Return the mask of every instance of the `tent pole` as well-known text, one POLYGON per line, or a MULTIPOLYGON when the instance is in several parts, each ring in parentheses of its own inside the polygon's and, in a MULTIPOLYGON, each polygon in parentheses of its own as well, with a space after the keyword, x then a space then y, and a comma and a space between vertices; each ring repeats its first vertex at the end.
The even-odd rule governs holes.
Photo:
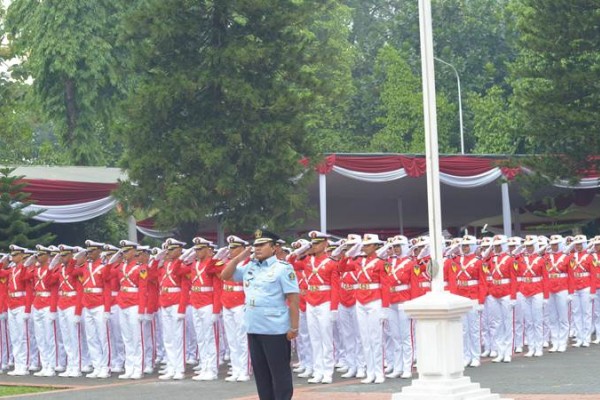
POLYGON ((138 239, 137 234, 137 227, 135 217, 132 215, 130 215, 127 220, 128 232, 128 240, 132 241, 136 243, 138 239))
POLYGON ((398 198, 397 201, 398 212, 399 222, 399 231, 401 235, 404 235, 403 216, 403 202, 402 198, 398 198))
POLYGON ((501 185, 502 199, 503 226, 504 234, 509 237, 512 236, 512 219, 510 203, 509 190, 508 183, 504 181, 501 185))
POLYGON ((319 193, 320 215, 320 231, 326 233, 327 231, 327 209, 326 186, 326 174, 319 174, 319 193))

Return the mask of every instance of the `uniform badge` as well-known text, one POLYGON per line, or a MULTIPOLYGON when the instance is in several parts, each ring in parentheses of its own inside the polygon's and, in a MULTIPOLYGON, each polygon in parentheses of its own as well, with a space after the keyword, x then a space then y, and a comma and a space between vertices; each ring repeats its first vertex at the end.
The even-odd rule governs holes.
POLYGON ((519 263, 515 262, 514 261, 513 266, 516 272, 517 270, 518 272, 518 264, 519 263))
POLYGON ((146 269, 142 269, 140 272, 140 278, 142 279, 146 279, 148 274, 147 270, 146 269))
POLYGON ((547 270, 549 271, 551 270, 551 266, 550 263, 546 262, 545 265, 547 270))
POLYGON ((7 282, 7 278, 0 278, 0 283, 4 284, 5 283, 7 282))
POLYGON ((78 278, 79 282, 82 283, 84 282, 84 278, 81 274, 78 278))
POLYGON ((288 276, 289 279, 291 280, 295 280, 296 278, 296 274, 294 272, 290 272, 288 276))
POLYGON ((384 269, 387 274, 389 274, 391 269, 391 266, 389 262, 386 262, 384 265, 384 269))
POLYGON ((254 235, 255 239, 259 239, 262 238, 262 231, 259 229, 255 231, 254 235))
POLYGON ((575 268, 576 264, 575 260, 572 259, 570 262, 570 264, 571 268, 575 268))
POLYGON ((457 266, 454 262, 452 265, 452 270, 455 274, 457 270, 457 266))
POLYGON ((415 266, 413 269, 416 276, 419 276, 421 272, 420 268, 419 266, 415 266))
POLYGON ((487 263, 484 263, 482 267, 484 272, 487 274, 489 273, 489 267, 487 263))
POLYGON ((245 281, 244 282, 245 287, 249 287, 250 283, 251 282, 247 280, 245 281))

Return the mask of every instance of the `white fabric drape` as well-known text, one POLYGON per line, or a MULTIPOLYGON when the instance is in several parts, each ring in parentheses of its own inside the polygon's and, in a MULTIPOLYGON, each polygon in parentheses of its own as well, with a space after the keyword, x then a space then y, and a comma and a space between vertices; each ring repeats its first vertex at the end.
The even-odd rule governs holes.
POLYGON ((450 186, 461 188, 473 188, 486 185, 493 182, 502 176, 501 168, 496 167, 488 171, 477 175, 469 176, 455 176, 440 172, 440 182, 450 186))
POLYGON ((163 231, 140 227, 138 224, 137 229, 137 230, 145 236, 146 236, 158 239, 166 238, 174 236, 174 233, 171 231, 163 231))
POLYGON ((76 204, 55 206, 33 205, 29 205, 22 210, 25 212, 35 212, 44 211, 32 218, 39 221, 49 221, 57 223, 71 223, 89 220, 107 213, 116 206, 117 200, 111 196, 90 202, 76 204))
POLYGON ((574 189, 592 189, 600 187, 600 178, 582 178, 578 183, 574 185, 570 184, 568 180, 560 180, 554 184, 554 186, 563 188, 574 189))
POLYGON ((407 176, 405 169, 403 168, 396 170, 386 172, 374 173, 370 173, 355 171, 336 166, 334 166, 333 171, 350 178, 368 182, 386 182, 395 180, 403 178, 407 176))

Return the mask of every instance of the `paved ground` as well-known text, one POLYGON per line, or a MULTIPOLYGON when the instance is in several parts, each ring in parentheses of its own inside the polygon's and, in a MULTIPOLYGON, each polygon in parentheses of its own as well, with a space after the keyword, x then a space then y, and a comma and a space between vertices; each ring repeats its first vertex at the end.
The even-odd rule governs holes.
MULTIPOLYGON (((594 345, 589 348, 570 348, 565 354, 546 354, 540 358, 525 358, 517 355, 510 364, 495 364, 486 360, 481 367, 466 369, 465 374, 485 388, 489 388, 494 393, 517 400, 600 400, 600 346, 594 345)), ((121 381, 115 378, 104 380, 96 380, 81 378, 54 378, 14 377, 1 375, 0 384, 33 385, 46 385, 66 388, 58 391, 31 395, 9 396, 10 398, 56 400, 60 399, 113 400, 146 399, 185 400, 196 398, 203 400, 220 400, 228 399, 245 400, 256 399, 254 383, 228 383, 221 380, 212 382, 198 382, 190 380, 165 382, 158 380, 156 374, 139 381, 121 381)), ((346 380, 336 377, 332 385, 308 385, 304 379, 295 379, 295 400, 389 400, 391 393, 399 392, 403 386, 409 385, 410 381, 389 378, 383 385, 364 385, 355 380, 346 380)))

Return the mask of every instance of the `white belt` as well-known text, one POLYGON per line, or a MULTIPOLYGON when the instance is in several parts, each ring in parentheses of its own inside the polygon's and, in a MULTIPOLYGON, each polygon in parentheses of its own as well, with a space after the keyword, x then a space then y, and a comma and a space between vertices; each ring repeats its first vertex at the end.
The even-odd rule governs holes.
MULTIPOLYGON (((210 286, 192 286, 191 291, 194 292, 213 292, 214 288, 210 286)), ((181 289, 177 288, 164 288, 167 289, 178 289, 180 290, 172 291, 168 291, 173 293, 181 291, 181 289)))
POLYGON ((501 279, 493 279, 492 282, 495 285, 502 285, 511 283, 509 278, 503 278, 501 279))
POLYGON ((49 297, 51 296, 51 292, 45 291, 35 292, 35 296, 40 297, 49 297))
POLYGON ((475 286, 480 282, 477 280, 469 280, 465 281, 463 280, 459 280, 455 283, 457 283, 457 286, 465 287, 466 286, 475 286))
POLYGON ((85 293, 89 293, 98 294, 103 293, 104 289, 102 288, 84 288, 83 292, 85 293))
POLYGON ((407 290, 410 288, 408 284, 402 284, 404 285, 399 285, 391 287, 390 288, 390 292, 399 292, 407 290))
POLYGON ((59 296, 68 297, 75 297, 77 294, 77 292, 75 291, 59 291, 59 296))
POLYGON ((425 281, 423 282, 419 282, 419 287, 423 288, 427 287, 431 287, 431 282, 425 281))
POLYGON ((177 293, 181 292, 181 288, 177 287, 165 287, 161 289, 162 294, 163 293, 177 293))
POLYGON ((581 273, 576 273, 574 274, 576 278, 590 277, 588 276, 590 276, 589 272, 585 272, 581 273))
POLYGON ((352 290, 358 289, 358 284, 350 284, 342 283, 341 286, 341 288, 347 291, 352 290))
POLYGON ((542 277, 519 277, 517 278, 518 282, 529 283, 535 283, 540 282, 542 281, 542 277))
POLYGON ((111 291, 111 296, 114 297, 118 296, 118 293, 120 292, 116 291, 111 291))
POLYGON ((548 276, 549 278, 554 279, 563 278, 567 278, 568 276, 568 274, 566 273, 549 273, 548 276))
POLYGON ((139 292, 139 288, 135 287, 121 287, 120 291, 122 292, 129 293, 137 293, 139 292))
POLYGON ((243 290, 243 286, 239 286, 235 285, 224 284, 223 286, 223 290, 229 292, 242 292, 243 290))
POLYGON ((9 293, 9 297, 14 298, 18 298, 27 296, 25 291, 21 291, 19 292, 15 292, 9 293))
POLYGON ((358 289, 363 290, 371 290, 378 289, 382 286, 378 283, 359 283, 358 285, 358 289))
POLYGON ((308 285, 308 291, 314 292, 319 291, 326 291, 331 290, 331 286, 329 285, 308 285))

